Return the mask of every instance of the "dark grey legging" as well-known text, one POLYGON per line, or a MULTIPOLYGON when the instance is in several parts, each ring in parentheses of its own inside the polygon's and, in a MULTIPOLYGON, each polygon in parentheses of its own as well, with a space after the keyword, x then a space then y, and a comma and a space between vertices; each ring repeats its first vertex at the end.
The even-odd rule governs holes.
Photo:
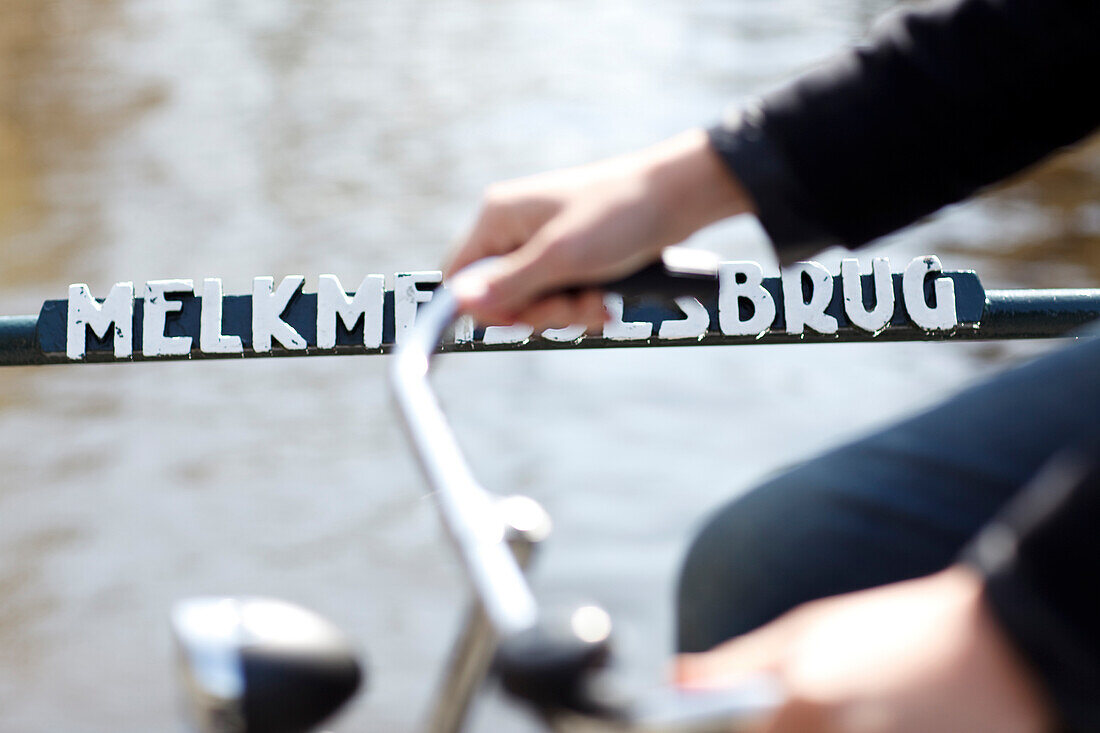
POLYGON ((968 390, 933 409, 858 442, 816 458, 760 486, 724 506, 709 520, 691 546, 681 574, 678 596, 678 644, 681 651, 700 651, 759 626, 804 601, 932 573, 950 564, 967 541, 1058 449, 1100 432, 1100 339, 1083 337, 1080 342, 968 390))

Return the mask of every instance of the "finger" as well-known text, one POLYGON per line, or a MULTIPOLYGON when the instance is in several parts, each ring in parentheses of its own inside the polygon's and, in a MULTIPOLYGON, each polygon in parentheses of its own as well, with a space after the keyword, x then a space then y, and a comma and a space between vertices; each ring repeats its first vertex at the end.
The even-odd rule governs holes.
POLYGON ((491 296, 490 285, 493 280, 493 272, 504 264, 498 259, 489 260, 485 259, 476 262, 459 271, 447 281, 446 285, 456 298, 460 312, 471 316, 481 325, 509 325, 517 322, 518 312, 500 308, 491 296))
POLYGON ((559 275, 553 267, 545 263, 538 252, 528 246, 511 252, 483 265, 477 265, 455 275, 450 284, 462 310, 484 323, 496 322, 503 318, 517 319, 544 293, 557 289, 559 275))
POLYGON ((517 320, 532 326, 537 330, 542 330, 548 328, 562 328, 580 322, 583 314, 578 311, 574 297, 560 294, 540 299, 528 308, 517 314, 517 320))
POLYGON ((675 684, 690 689, 712 689, 732 686, 749 678, 762 674, 779 672, 788 651, 790 639, 787 625, 782 620, 725 643, 707 652, 681 655, 674 660, 673 675, 675 684))
POLYGON ((583 325, 588 333, 601 330, 607 318, 607 311, 603 304, 602 295, 597 291, 586 291, 582 293, 563 293, 542 298, 523 311, 515 315, 516 320, 531 325, 540 330, 548 328, 563 328, 574 325, 583 325))
POLYGON ((585 325, 588 333, 593 334, 601 333, 604 325, 609 320, 609 314, 604 303, 604 296, 602 292, 594 289, 587 289, 576 296, 576 305, 578 313, 576 323, 585 325))
POLYGON ((483 258, 507 253, 519 247, 525 239, 506 219, 498 208, 490 204, 485 204, 472 228, 447 256, 443 269, 444 277, 448 278, 473 263, 483 258))
POLYGON ((499 255, 512 250, 519 243, 508 243, 504 240, 480 234, 475 231, 458 245, 447 257, 442 268, 444 279, 449 279, 457 273, 475 262, 485 258, 499 255))
MULTIPOLYGON (((833 720, 834 716, 829 706, 813 700, 800 699, 794 696, 783 703, 772 717, 761 729, 761 733, 832 733, 838 730, 833 720)), ((881 730, 880 726, 875 726, 874 730, 881 730)), ((847 730, 849 726, 842 726, 847 730)))

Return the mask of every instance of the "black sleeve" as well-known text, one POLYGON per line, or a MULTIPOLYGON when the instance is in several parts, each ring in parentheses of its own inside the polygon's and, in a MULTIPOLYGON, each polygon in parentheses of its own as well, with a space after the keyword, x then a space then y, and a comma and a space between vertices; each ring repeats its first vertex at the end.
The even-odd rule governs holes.
POLYGON ((1069 731, 1100 731, 1100 503, 1100 443, 1095 442, 1088 448, 1057 459, 989 525, 965 551, 962 558, 986 577, 986 599, 1002 626, 1044 683, 1069 731))
POLYGON ((1026 167, 1056 149, 1081 139, 1100 124, 1100 3, 1096 0, 954 0, 928 3, 886 18, 869 41, 778 90, 710 132, 712 143, 755 199, 762 223, 785 261, 829 242, 856 246, 892 231, 1026 167))

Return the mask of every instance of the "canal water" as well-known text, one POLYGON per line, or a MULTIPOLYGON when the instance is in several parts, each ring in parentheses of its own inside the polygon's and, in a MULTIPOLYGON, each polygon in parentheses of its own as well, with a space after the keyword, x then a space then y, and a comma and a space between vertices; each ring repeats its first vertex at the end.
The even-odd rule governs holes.
MULTIPOLYGON (((252 276, 334 273, 353 285, 366 274, 435 268, 472 217, 481 188, 494 180, 592 160, 715 120, 726 105, 761 92, 862 35, 888 2, 865 0, 602 0, 322 0, 0 1, 0 314, 31 313, 78 281, 103 295, 115 281, 221 276, 228 292, 249 292, 252 276)), ((0 373, 0 731, 177 731, 166 614, 174 598, 210 593, 268 594, 304 603, 338 621, 370 657, 370 691, 356 700, 334 730, 410 731, 418 721, 465 603, 463 586, 395 422, 384 385, 385 357, 364 357, 3 369, 0 373)), ((637 686, 660 683, 671 646, 671 596, 678 559, 705 512, 774 471, 930 403, 1051 344, 870 344, 462 355, 441 359, 438 386, 476 469, 491 489, 533 495, 550 509, 558 527, 533 576, 540 595, 603 602, 616 618, 622 655, 637 686)), ((938 252, 950 268, 976 268, 987 286, 1085 286, 1100 283, 1100 154, 1095 144, 1016 183, 888 239, 873 250, 902 267, 915 253, 938 252)), ((703 232, 693 243, 775 267, 759 228, 748 220, 703 232)), ((523 716, 490 698, 476 713, 480 730, 533 730, 523 716)))

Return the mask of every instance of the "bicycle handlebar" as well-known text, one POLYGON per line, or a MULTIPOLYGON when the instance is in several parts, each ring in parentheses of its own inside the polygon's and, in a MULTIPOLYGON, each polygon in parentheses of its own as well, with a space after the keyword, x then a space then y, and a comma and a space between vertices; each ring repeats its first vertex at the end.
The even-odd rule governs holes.
MULTIPOLYGON (((695 733, 737 730, 737 724, 754 722, 778 705, 781 696, 775 683, 762 678, 735 690, 707 693, 667 690, 636 705, 602 697, 590 683, 593 671, 605 665, 609 652, 608 638, 585 639, 541 617, 538 604, 507 543, 507 527, 496 509, 493 495, 477 484, 428 382, 430 360, 459 313, 455 297, 445 288, 439 288, 417 314, 415 325, 396 352, 391 374, 391 387, 418 462, 431 489, 446 530, 458 552, 478 600, 500 642, 495 668, 507 690, 535 706, 548 720, 559 721, 578 716, 612 722, 616 727, 632 731, 695 733)), ((673 298, 684 295, 704 295, 717 289, 717 258, 703 251, 667 248, 660 262, 604 287, 625 296, 673 298)))
POLYGON ((441 410, 427 379, 430 358, 457 315, 457 302, 446 289, 440 287, 418 315, 416 324, 396 354, 391 377, 393 391, 420 466, 433 492, 446 529, 459 553, 475 592, 494 629, 502 639, 533 628, 537 620, 537 604, 506 542, 506 526, 494 508, 492 496, 477 483, 441 410))

